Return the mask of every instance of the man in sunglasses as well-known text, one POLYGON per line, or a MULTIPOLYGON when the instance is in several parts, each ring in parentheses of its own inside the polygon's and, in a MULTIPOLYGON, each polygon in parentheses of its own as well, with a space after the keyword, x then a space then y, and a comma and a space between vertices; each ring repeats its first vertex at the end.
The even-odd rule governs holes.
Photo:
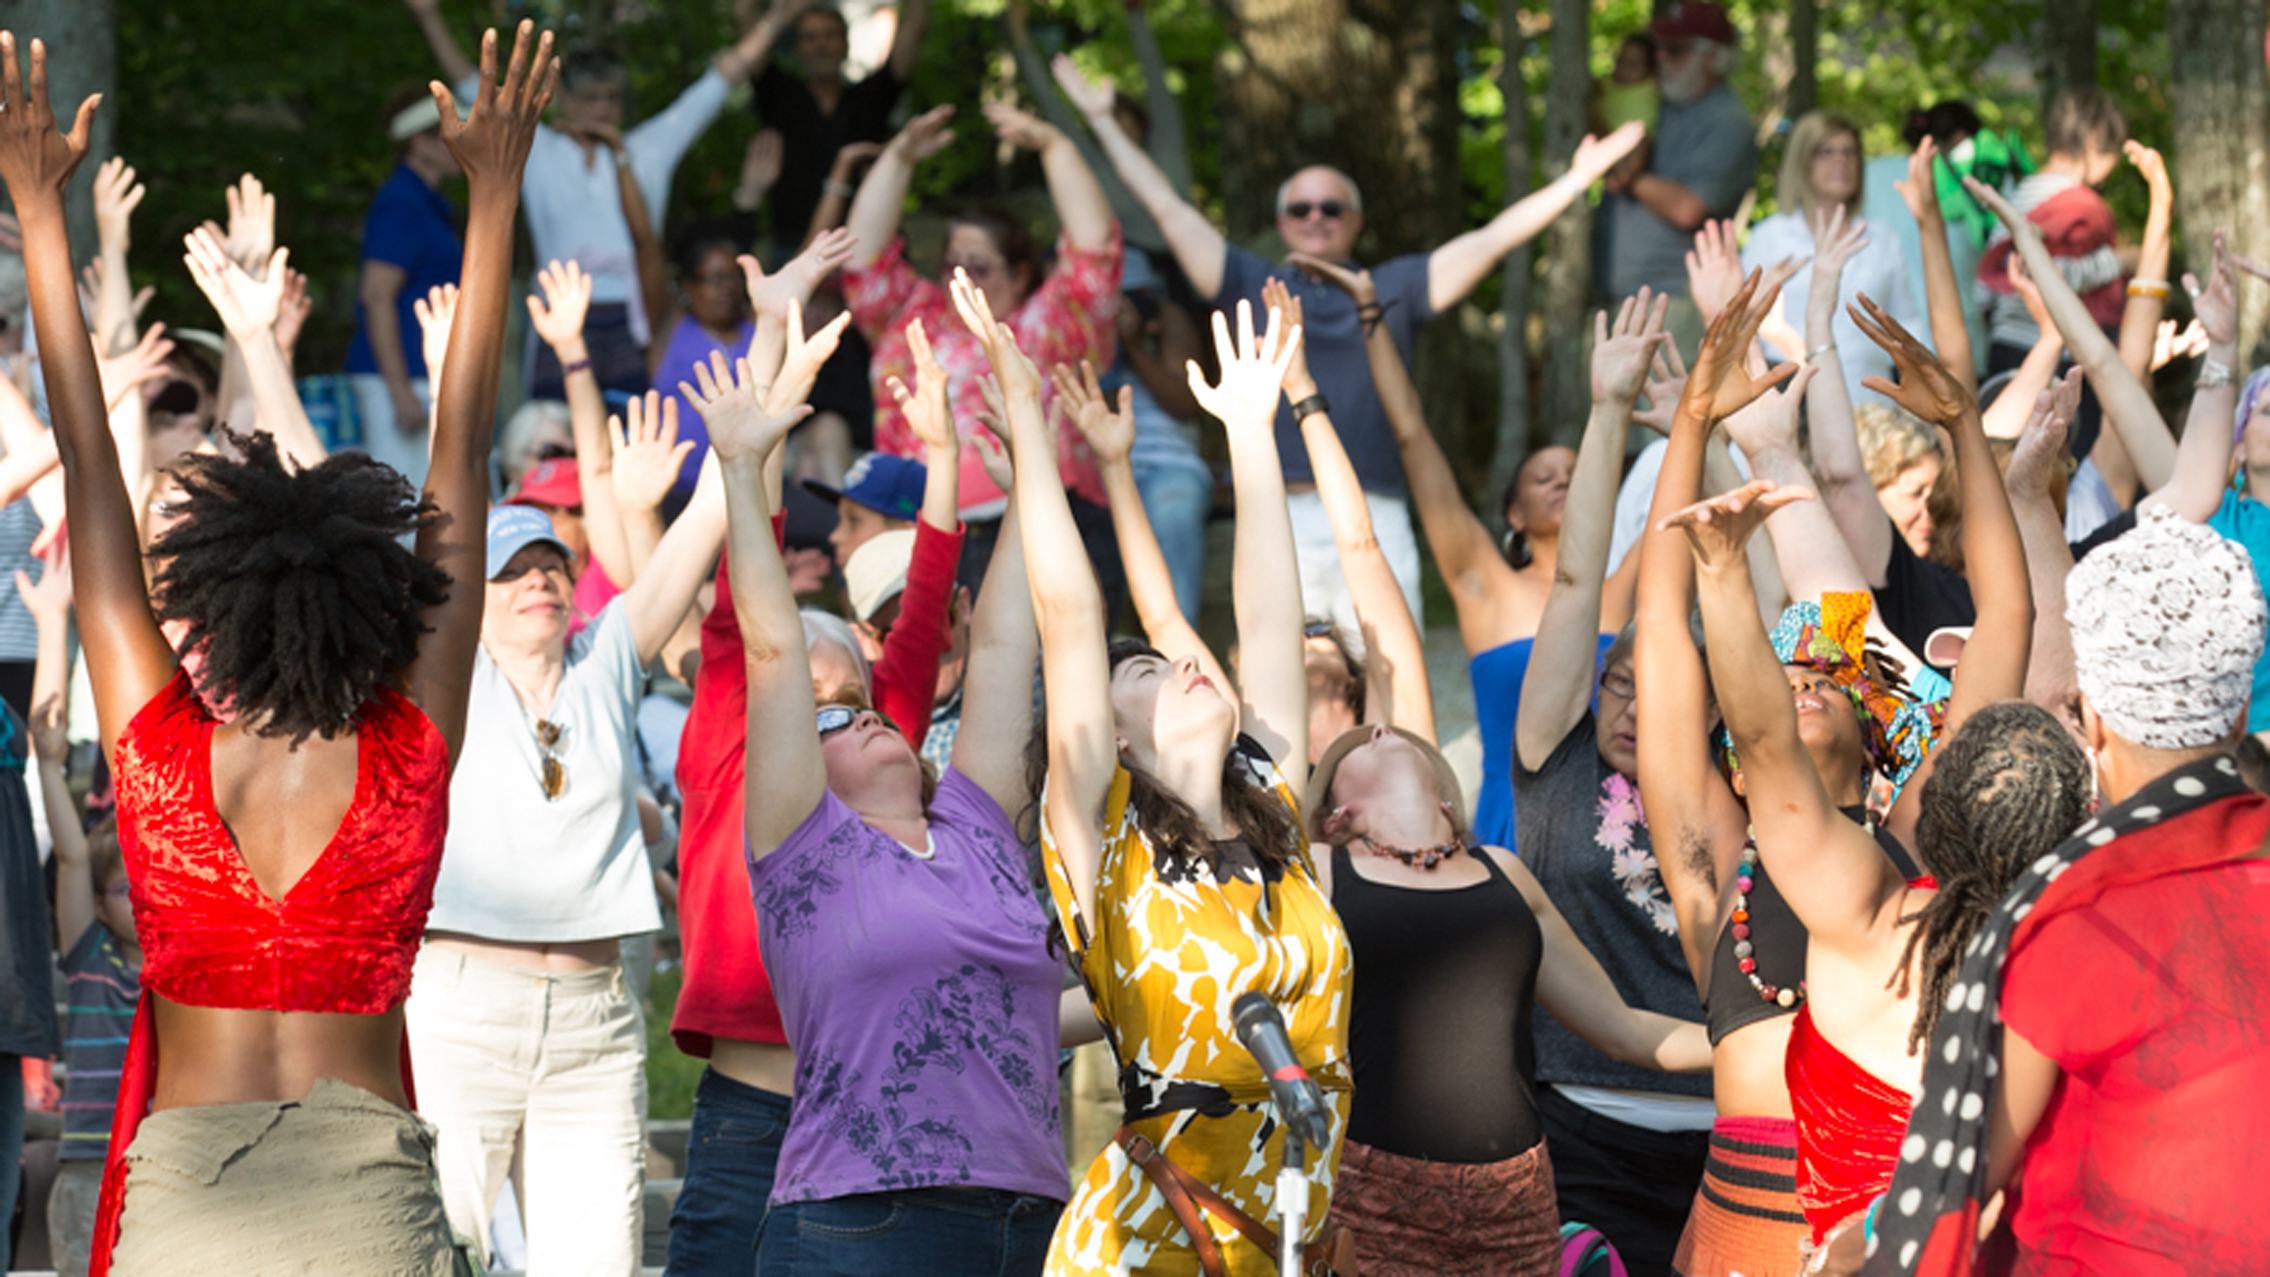
POLYGON ((1364 342, 1372 329, 1384 323, 1408 361, 1419 325, 1463 301, 1516 248, 1533 237, 1638 145, 1643 133, 1637 125, 1579 146, 1564 176, 1516 203, 1482 226, 1427 251, 1398 257, 1370 268, 1378 301, 1361 309, 1342 290, 1310 278, 1299 266, 1303 256, 1350 267, 1365 223, 1360 191, 1346 173, 1319 163, 1296 171, 1278 188, 1276 228, 1293 259, 1275 263, 1232 243, 1183 197, 1150 155, 1127 135, 1111 110, 1114 96, 1059 58, 1055 71, 1068 99, 1079 108, 1122 181, 1158 224, 1181 269, 1199 293, 1224 311, 1247 299, 1260 311, 1262 286, 1272 275, 1284 279, 1302 305, 1305 349, 1319 392, 1277 411, 1277 446, 1283 461, 1307 611, 1329 616, 1348 633, 1360 632, 1339 566, 1330 525, 1318 496, 1298 423, 1307 414, 1327 409, 1369 498, 1374 531, 1416 618, 1420 616, 1419 559, 1398 450, 1370 373, 1364 342))
POLYGON ((1607 197, 1598 209, 1594 254, 1602 290, 1611 301, 1633 296, 1643 285, 1674 299, 1665 325, 1683 352, 1698 348, 1704 320, 1687 295, 1685 257, 1705 220, 1733 215, 1756 179, 1757 157, 1753 120, 1727 81, 1738 54, 1738 37, 1723 7, 1708 0, 1676 0, 1649 29, 1657 47, 1662 106, 1654 137, 1606 174, 1607 197))

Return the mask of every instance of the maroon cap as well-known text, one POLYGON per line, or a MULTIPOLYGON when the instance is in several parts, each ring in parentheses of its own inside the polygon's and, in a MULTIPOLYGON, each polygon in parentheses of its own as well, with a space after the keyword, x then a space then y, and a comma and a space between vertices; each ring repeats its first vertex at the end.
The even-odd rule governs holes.
POLYGON ((507 504, 536 505, 565 510, 579 509, 582 503, 578 464, 574 457, 546 459, 528 471, 506 499, 507 504))
POLYGON ((1650 32, 1658 42, 1697 39, 1730 46, 1738 43, 1738 37, 1724 7, 1708 0, 1675 0, 1651 26, 1650 32))

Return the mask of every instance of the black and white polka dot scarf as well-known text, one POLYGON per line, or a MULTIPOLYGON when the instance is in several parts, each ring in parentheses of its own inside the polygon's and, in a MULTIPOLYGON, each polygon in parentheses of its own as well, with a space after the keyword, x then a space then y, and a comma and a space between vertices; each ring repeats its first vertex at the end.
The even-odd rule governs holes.
POLYGON ((2176 770, 2080 826, 2069 839, 2031 865, 1969 945, 1955 981, 1948 990, 1926 1057, 1924 1074, 1891 1186, 1877 1211, 1865 1274, 1874 1277, 1930 1272, 1935 1277, 1969 1272, 1974 1245, 1957 1245, 1953 1263, 1943 1263, 1945 1243, 1927 1271, 1921 1267, 1935 1230, 1973 1229, 1983 1203, 1988 1144, 1987 1106, 2000 1065, 2001 1031, 1998 998, 2011 937, 2048 886, 2076 862, 2104 845, 2200 807, 2247 792, 2228 756, 2202 760, 2176 770))

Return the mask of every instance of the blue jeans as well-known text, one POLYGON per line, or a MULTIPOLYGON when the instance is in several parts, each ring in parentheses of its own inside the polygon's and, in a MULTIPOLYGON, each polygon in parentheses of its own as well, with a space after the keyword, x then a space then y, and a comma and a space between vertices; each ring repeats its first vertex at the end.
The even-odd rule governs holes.
POLYGON ((734 1080, 707 1069, 698 1084, 681 1189, 672 1211, 665 1272, 673 1277, 750 1277, 754 1270, 757 1237, 763 1222, 790 1113, 790 1099, 734 1080))
POLYGON ((1195 466, 1171 464, 1136 468, 1135 479, 1143 507, 1172 578, 1176 599, 1185 619, 1196 626, 1203 596, 1206 553, 1206 530, 1213 503, 1214 488, 1211 473, 1195 466))
POLYGON ((1021 1277, 1041 1274, 1063 1202, 1035 1196, 981 1188, 937 1188, 862 1195, 776 1206, 767 1214, 759 1240, 758 1277, 866 1277, 870 1274, 921 1272, 946 1277, 1021 1277))

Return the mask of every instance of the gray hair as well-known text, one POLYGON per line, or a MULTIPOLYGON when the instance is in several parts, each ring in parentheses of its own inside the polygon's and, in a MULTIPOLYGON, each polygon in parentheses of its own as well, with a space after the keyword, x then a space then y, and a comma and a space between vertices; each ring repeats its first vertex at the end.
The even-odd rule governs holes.
POLYGON ((857 636, 849 623, 839 615, 822 609, 807 608, 799 610, 807 653, 823 640, 841 646, 849 653, 863 686, 872 698, 872 673, 857 636))
POLYGON ((1294 180, 1302 174, 1312 170, 1321 170, 1337 178, 1347 190, 1351 211, 1360 214, 1363 210, 1361 192, 1353 178, 1332 165, 1316 164, 1305 166, 1286 178, 1277 189, 1275 200, 1275 213, 1280 216, 1285 215, 1290 186, 1294 180))
POLYGON ((531 443, 539 428, 547 424, 556 424, 572 429, 572 417, 567 404, 559 400, 533 399, 522 404, 497 433, 495 450, 505 485, 508 489, 535 465, 535 459, 528 455, 531 443))

